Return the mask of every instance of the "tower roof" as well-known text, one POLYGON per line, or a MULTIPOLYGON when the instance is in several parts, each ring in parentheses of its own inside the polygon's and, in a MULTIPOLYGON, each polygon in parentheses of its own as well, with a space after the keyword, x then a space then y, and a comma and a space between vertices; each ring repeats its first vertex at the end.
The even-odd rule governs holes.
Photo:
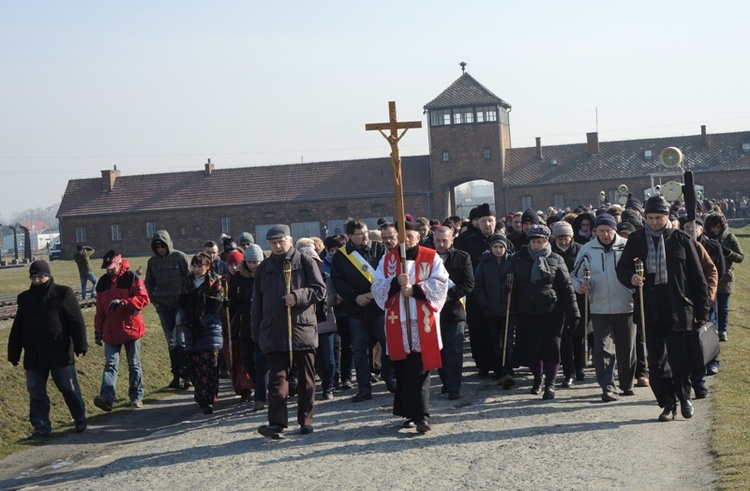
POLYGON ((512 107, 508 103, 504 101, 481 84, 468 73, 464 73, 439 95, 424 106, 424 110, 429 110, 453 107, 481 105, 498 104, 507 108, 512 107))

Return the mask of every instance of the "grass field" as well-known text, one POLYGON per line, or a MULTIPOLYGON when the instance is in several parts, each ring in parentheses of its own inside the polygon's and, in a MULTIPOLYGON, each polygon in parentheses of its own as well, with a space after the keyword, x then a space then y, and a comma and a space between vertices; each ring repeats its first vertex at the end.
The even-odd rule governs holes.
MULTIPOLYGON (((750 280, 750 256, 745 262, 735 267, 736 278, 730 306, 729 343, 722 343, 721 372, 712 386, 713 410, 713 427, 710 444, 719 476, 719 488, 729 490, 750 490, 750 405, 750 280)), ((3 390, 0 394, 0 458, 23 449, 28 445, 18 441, 32 430, 28 420, 28 397, 26 392, 24 370, 6 363, 0 363, 0 378, 3 390)), ((172 393, 164 388, 171 378, 166 345, 155 310, 149 306, 144 312, 147 331, 142 341, 142 361, 146 387, 145 403, 172 393)), ((107 418, 90 402, 98 392, 103 362, 103 348, 93 344, 93 308, 84 312, 89 330, 90 352, 77 360, 77 371, 90 418, 107 418)), ((0 295, 16 293, 28 287, 27 268, 0 270, 0 295)), ((73 431, 67 408, 56 389, 50 386, 54 432, 73 431)), ((58 283, 77 286, 79 282, 76 266, 72 261, 56 261, 51 264, 53 275, 58 283)), ((121 405, 114 411, 129 411, 127 397, 123 389, 127 387, 127 369, 121 366, 118 385, 121 405)), ((732 231, 739 236, 744 253, 750 254, 750 226, 732 231)), ((0 348, 5 359, 9 329, 0 329, 0 348)), ((146 264, 146 258, 133 258, 131 264, 133 269, 146 264)))
MULTIPOLYGON (((2 386, 0 397, 0 458, 26 448, 30 444, 18 442, 33 430, 28 420, 28 397, 25 386, 25 372, 20 364, 16 368, 7 362, 7 348, 10 329, 0 329, 0 352, 2 359, 0 366, 0 379, 2 386)), ((165 388, 171 379, 169 358, 165 339, 155 309, 150 305, 143 312, 147 330, 141 341, 141 355, 145 386, 144 404, 173 393, 165 388)), ((93 405, 93 399, 99 392, 104 360, 104 348, 94 344, 93 322, 94 308, 84 310, 90 351, 85 356, 77 358, 76 370, 90 421, 108 417, 93 405)), ((28 267, 0 269, 0 295, 16 294, 29 286, 28 267)), ((52 404, 51 417, 54 432, 72 431, 72 422, 67 407, 50 379, 48 391, 52 404)), ((55 261, 51 263, 52 275, 57 283, 77 287, 80 283, 76 264, 72 261, 55 261)), ((117 388, 119 406, 115 406, 115 411, 130 411, 127 393, 128 382, 127 363, 123 354, 121 361, 117 388)), ((146 258, 132 258, 131 263, 133 270, 142 264, 145 270, 146 258)))

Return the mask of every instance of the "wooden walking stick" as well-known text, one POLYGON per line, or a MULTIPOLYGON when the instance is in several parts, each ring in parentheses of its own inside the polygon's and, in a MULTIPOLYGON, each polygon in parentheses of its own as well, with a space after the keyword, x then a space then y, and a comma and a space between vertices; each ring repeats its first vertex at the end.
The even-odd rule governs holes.
POLYGON ((506 315, 504 338, 503 342, 502 365, 503 370, 506 365, 506 360, 507 346, 509 323, 509 318, 511 303, 511 299, 514 280, 514 276, 513 273, 508 273, 506 277, 506 285, 508 289, 506 315))
MULTIPOLYGON (((584 344, 588 337, 588 328, 589 306, 589 297, 588 290, 590 286, 591 275, 591 271, 585 267, 583 273, 583 283, 587 290, 584 296, 584 322, 583 326, 584 340, 584 344)), ((588 346, 585 351, 585 363, 588 367, 589 357, 589 351, 588 346)))
MULTIPOLYGON (((290 370, 293 364, 293 355, 292 332, 292 322, 291 307, 287 305, 287 313, 288 335, 288 345, 290 365, 290 370)), ((286 295, 291 295, 291 265, 290 261, 284 261, 283 268, 286 286, 286 295)))
MULTIPOLYGON (((641 332, 643 340, 644 345, 646 345, 645 315, 644 303, 643 284, 639 288, 640 313, 641 323, 641 332)), ((638 276, 643 279, 644 277, 644 263, 637 258, 634 258, 635 264, 635 271, 638 276)), ((648 364, 647 355, 644 358, 644 365, 646 370, 648 370, 648 364)))

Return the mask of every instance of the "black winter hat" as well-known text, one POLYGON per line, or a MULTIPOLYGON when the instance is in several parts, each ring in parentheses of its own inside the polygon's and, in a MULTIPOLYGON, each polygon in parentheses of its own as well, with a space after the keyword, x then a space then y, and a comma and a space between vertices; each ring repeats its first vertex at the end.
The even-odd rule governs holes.
POLYGON ((543 224, 543 223, 537 212, 531 209, 528 209, 523 212, 521 220, 522 224, 524 223, 543 224))
POLYGON ((668 201, 661 195, 655 195, 657 196, 652 196, 647 200, 645 208, 645 214, 653 213, 656 214, 662 214, 669 215, 670 211, 670 205, 668 201))
POLYGON ((51 277, 51 270, 49 264, 44 260, 37 260, 32 262, 29 268, 29 276, 40 275, 51 277))
POLYGON ((488 203, 483 203, 483 204, 479 206, 474 210, 476 210, 474 219, 475 218, 479 219, 486 216, 496 216, 495 213, 490 208, 488 203))

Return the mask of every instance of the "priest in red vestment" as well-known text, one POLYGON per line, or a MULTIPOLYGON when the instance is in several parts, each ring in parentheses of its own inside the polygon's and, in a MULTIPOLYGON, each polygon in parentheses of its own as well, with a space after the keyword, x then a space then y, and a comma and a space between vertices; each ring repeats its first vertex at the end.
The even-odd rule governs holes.
POLYGON ((396 248, 384 256, 379 263, 371 289, 375 301, 385 312, 385 323, 387 354, 393 362, 396 381, 396 390, 394 400, 394 414, 406 418, 403 428, 416 428, 421 434, 430 430, 429 410, 430 370, 442 367, 441 357, 440 312, 446 299, 449 283, 449 275, 436 251, 419 245, 420 236, 417 223, 406 222, 405 253, 406 272, 402 272, 402 262, 400 248, 396 248))

